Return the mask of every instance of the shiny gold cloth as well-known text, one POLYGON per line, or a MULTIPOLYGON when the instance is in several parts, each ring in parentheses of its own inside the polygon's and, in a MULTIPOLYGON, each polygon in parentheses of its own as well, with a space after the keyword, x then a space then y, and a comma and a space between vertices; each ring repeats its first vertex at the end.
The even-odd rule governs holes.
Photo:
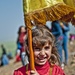
POLYGON ((62 20, 60 21, 70 22, 70 21, 74 24, 75 23, 74 16, 75 12, 75 8, 71 7, 72 6, 67 5, 62 1, 64 0, 23 0, 23 5, 24 15, 24 19, 27 27, 32 28, 33 24, 32 25, 32 20, 36 25, 39 24, 43 24, 43 26, 46 22, 47 21, 62 20))
POLYGON ((23 3, 24 13, 28 13, 32 11, 33 11, 44 8, 52 6, 58 3, 60 3, 64 1, 62 0, 23 0, 23 3))
MULTIPOLYGON (((70 6, 75 8, 75 0, 63 0, 64 2, 65 3, 70 6)), ((72 24, 75 25, 75 13, 74 16, 71 21, 72 24)))
POLYGON ((63 0, 66 4, 71 6, 74 7, 75 7, 75 0, 63 0))

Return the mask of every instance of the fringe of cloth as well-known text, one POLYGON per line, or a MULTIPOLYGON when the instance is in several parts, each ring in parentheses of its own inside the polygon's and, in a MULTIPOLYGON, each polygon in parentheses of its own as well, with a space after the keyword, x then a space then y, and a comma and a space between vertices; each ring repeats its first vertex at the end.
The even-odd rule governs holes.
POLYGON ((24 19, 25 23, 28 28, 32 28, 33 24, 34 25, 42 24, 45 25, 46 21, 52 21, 59 20, 67 22, 72 22, 72 24, 75 24, 75 19, 74 15, 75 13, 75 9, 74 8, 67 5, 63 3, 59 3, 53 6, 49 7, 43 9, 37 10, 33 12, 28 13, 24 15, 24 19))
POLYGON ((75 15, 74 15, 71 21, 72 25, 74 25, 75 27, 75 15))

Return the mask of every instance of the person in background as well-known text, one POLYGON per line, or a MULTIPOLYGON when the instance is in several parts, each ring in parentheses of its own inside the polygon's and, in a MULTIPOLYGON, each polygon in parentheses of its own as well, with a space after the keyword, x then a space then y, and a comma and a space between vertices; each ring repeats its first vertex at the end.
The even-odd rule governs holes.
POLYGON ((65 22, 61 22, 63 23, 60 23, 61 28, 62 26, 63 36, 63 42, 62 47, 64 51, 65 59, 65 61, 63 61, 66 66, 68 62, 68 32, 70 29, 69 24, 65 22))
POLYGON ((51 31, 54 36, 55 36, 56 42, 55 40, 56 44, 56 48, 57 47, 60 58, 60 65, 62 68, 63 62, 62 50, 63 38, 63 34, 62 27, 60 25, 60 21, 56 20, 57 21, 52 21, 52 22, 51 26, 52 24, 51 31))
POLYGON ((25 40, 27 36, 27 28, 24 26, 20 26, 18 32, 18 37, 17 42, 18 50, 20 50, 21 60, 23 65, 27 65, 29 62, 28 63, 28 58, 26 54, 26 49, 24 45, 25 44, 25 40))
MULTIPOLYGON (((47 25, 38 25, 33 28, 35 29, 32 29, 32 43, 34 56, 35 70, 31 70, 30 68, 30 64, 29 62, 28 69, 26 69, 26 66, 21 67, 18 69, 14 71, 13 75, 65 75, 63 71, 59 66, 55 64, 58 60, 59 59, 57 50, 55 46, 55 41, 54 43, 55 39, 53 35, 50 31, 46 26, 47 25)), ((29 56, 30 55, 29 52, 28 48, 27 50, 29 56)), ((25 44, 27 44, 27 48, 28 47, 28 43, 25 44)), ((28 40, 26 41, 28 42, 28 40)))
POLYGON ((3 44, 1 45, 2 53, 1 62, 1 66, 4 66, 9 64, 9 60, 7 56, 6 50, 3 44))
POLYGON ((75 40, 75 34, 70 33, 69 35, 69 39, 70 45, 73 45, 73 41, 75 40))
POLYGON ((9 49, 9 53, 7 55, 9 59, 13 59, 12 53, 9 49))

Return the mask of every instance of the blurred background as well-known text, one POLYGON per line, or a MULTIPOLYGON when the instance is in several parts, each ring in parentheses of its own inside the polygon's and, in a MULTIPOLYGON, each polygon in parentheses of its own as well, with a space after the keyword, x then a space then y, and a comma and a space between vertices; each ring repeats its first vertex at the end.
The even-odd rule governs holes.
MULTIPOLYGON (((0 45, 3 44, 4 44, 4 45, 7 50, 7 52, 10 51, 13 53, 14 56, 14 52, 16 48, 16 43, 15 42, 17 37, 17 33, 19 26, 24 25, 23 9, 22 5, 22 1, 20 0, 1 0, 0 3, 0 45)), ((1 48, 0 50, 0 57, 1 55, 1 48)))

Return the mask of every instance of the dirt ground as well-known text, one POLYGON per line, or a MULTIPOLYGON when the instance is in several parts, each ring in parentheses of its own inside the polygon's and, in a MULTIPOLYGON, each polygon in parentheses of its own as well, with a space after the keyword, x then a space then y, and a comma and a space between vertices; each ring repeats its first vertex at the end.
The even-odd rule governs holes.
MULTIPOLYGON (((73 41, 73 44, 68 43, 70 44, 68 44, 69 50, 69 61, 67 67, 66 65, 64 71, 66 75, 75 75, 75 41, 73 41)), ((2 67, 0 67, 0 75, 13 75, 13 71, 18 68, 22 66, 21 62, 15 63, 14 64, 15 59, 11 59, 13 60, 10 60, 10 64, 6 66, 2 67)))

